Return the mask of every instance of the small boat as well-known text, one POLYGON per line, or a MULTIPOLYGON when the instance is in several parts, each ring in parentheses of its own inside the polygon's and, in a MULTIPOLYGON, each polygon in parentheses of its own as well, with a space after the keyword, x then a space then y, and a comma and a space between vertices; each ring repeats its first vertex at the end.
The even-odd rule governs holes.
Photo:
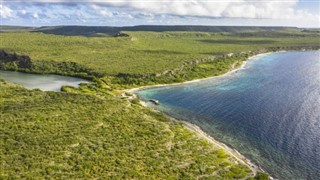
POLYGON ((148 100, 156 105, 160 105, 160 104, 159 100, 153 99, 148 100))

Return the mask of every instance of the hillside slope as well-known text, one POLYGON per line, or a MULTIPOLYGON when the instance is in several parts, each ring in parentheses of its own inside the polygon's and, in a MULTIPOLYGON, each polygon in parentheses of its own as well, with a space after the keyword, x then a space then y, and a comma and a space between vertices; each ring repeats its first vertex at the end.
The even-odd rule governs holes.
POLYGON ((193 179, 204 178, 227 179, 239 179, 253 177, 253 172, 247 167, 228 155, 222 150, 207 142, 188 130, 180 123, 173 121, 158 113, 149 110, 143 107, 109 95, 100 89, 99 92, 83 86, 78 90, 67 93, 45 92, 37 90, 28 90, 17 85, 0 80, 0 97, 1 145, 1 170, 0 179, 15 178, 21 178, 88 179, 102 178, 131 179, 193 179))

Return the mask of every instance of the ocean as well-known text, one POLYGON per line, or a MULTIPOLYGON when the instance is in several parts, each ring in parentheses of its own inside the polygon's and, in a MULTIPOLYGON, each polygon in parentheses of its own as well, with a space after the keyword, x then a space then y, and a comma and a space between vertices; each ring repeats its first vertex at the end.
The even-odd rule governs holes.
POLYGON ((320 179, 320 51, 307 51, 303 52, 289 51, 259 55, 252 58, 248 61, 244 68, 233 73, 197 82, 171 86, 153 88, 138 91, 137 93, 143 100, 156 99, 162 103, 158 106, 148 102, 147 105, 175 117, 195 124, 214 138, 232 147, 261 167, 277 179, 320 179))

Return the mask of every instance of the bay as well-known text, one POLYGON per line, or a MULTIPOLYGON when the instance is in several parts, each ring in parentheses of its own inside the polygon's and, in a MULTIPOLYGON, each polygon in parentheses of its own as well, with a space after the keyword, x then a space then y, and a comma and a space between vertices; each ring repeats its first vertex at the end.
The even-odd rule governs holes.
POLYGON ((150 103, 146 105, 164 112, 176 118, 191 122, 202 128, 205 132, 224 143, 233 147, 264 169, 274 177, 282 179, 319 179, 320 173, 320 51, 308 51, 304 52, 290 51, 260 55, 249 60, 243 69, 227 75, 192 83, 140 90, 136 93, 144 100, 155 99, 161 101, 159 106, 150 103))

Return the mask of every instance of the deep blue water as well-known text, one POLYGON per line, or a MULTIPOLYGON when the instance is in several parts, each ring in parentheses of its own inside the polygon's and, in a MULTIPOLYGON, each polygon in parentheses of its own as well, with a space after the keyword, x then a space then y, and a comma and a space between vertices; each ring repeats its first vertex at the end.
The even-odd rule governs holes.
POLYGON ((260 166, 276 178, 285 179, 320 179, 320 51, 310 51, 306 52, 282 52, 263 55, 252 58, 243 69, 231 74, 199 82, 176 86, 156 88, 138 91, 143 100, 156 99, 162 103, 159 107, 148 103, 148 105, 167 113, 177 118, 189 121, 196 124, 213 137, 233 147, 260 166))

